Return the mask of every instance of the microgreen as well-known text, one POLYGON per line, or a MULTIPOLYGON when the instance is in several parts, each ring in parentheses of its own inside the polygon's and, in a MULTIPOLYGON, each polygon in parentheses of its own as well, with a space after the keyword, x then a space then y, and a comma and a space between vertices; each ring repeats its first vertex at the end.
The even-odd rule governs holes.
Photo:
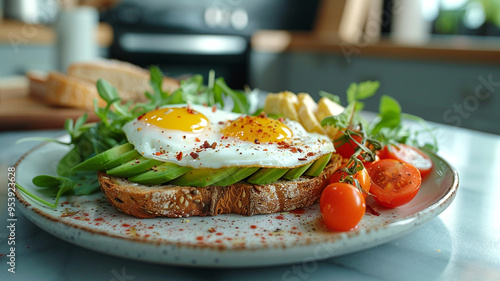
POLYGON ((28 138, 18 141, 18 143, 26 141, 40 141, 53 142, 70 146, 69 152, 61 158, 57 166, 57 176, 43 175, 33 178, 33 184, 39 187, 37 191, 49 197, 55 197, 55 203, 49 202, 18 184, 19 190, 41 203, 54 208, 57 207, 60 197, 65 194, 78 195, 85 195, 95 193, 99 188, 96 172, 73 171, 73 167, 93 156, 110 148, 126 142, 126 138, 122 129, 123 125, 141 115, 164 105, 184 103, 199 104, 221 108, 225 108, 225 101, 233 101, 233 111, 246 114, 250 113, 251 104, 247 93, 231 89, 222 78, 215 78, 215 73, 210 71, 208 85, 205 86, 202 75, 195 75, 187 79, 180 81, 180 87, 171 93, 162 90, 163 76, 161 70, 153 65, 150 69, 150 82, 152 93, 146 92, 145 96, 148 101, 134 105, 130 103, 122 103, 118 90, 105 80, 98 80, 96 85, 99 95, 106 103, 106 107, 99 107, 96 100, 94 100, 94 111, 101 121, 94 123, 86 123, 88 118, 87 113, 74 121, 70 119, 66 120, 64 128, 70 137, 70 142, 63 142, 56 139, 42 138, 28 138))

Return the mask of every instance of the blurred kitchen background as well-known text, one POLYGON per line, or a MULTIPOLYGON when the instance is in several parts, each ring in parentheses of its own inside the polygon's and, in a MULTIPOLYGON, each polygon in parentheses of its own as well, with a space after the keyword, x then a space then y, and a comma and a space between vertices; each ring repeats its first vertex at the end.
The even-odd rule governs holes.
POLYGON ((493 133, 500 135, 500 1, 496 0, 208 0, 89 0, 85 1, 41 0, 0 0, 0 93, 26 82, 25 73, 31 71, 65 70, 68 64, 74 61, 103 57, 127 61, 145 68, 157 64, 167 76, 178 77, 198 73, 207 76, 209 70, 214 69, 217 76, 223 76, 231 87, 241 89, 247 86, 273 92, 285 90, 296 92, 307 92, 317 99, 321 90, 339 95, 345 103, 345 91, 351 82, 378 80, 382 83, 378 96, 367 101, 366 110, 377 111, 380 94, 394 96, 401 104, 405 112, 415 114, 431 121, 493 133))

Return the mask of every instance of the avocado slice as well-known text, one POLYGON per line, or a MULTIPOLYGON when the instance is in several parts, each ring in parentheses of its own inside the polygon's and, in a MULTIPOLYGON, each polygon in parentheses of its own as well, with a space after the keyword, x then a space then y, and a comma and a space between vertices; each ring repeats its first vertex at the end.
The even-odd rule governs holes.
POLYGON ((181 166, 171 163, 166 162, 150 170, 145 172, 129 178, 130 181, 139 183, 144 184, 148 184, 152 185, 157 184, 161 184, 172 180, 179 177, 184 174, 188 172, 193 169, 190 167, 185 167, 181 166))
POLYGON ((290 169, 270 168, 261 168, 250 177, 247 181, 248 182, 254 184, 258 184, 262 185, 271 183, 276 181, 284 175, 290 169))
POLYGON ((283 178, 289 180, 293 180, 298 178, 307 170, 308 170, 311 165, 313 165, 314 162, 312 162, 305 165, 290 169, 288 172, 283 175, 283 178))
POLYGON ((213 184, 234 173, 239 167, 227 167, 229 168, 213 169, 206 168, 198 169, 194 169, 186 173, 170 182, 172 184, 182 186, 188 186, 205 187, 213 184))
POLYGON ((124 153, 134 149, 133 145, 129 143, 125 143, 127 144, 120 145, 107 150, 96 155, 92 157, 73 167, 73 171, 94 171, 103 170, 104 164, 113 159, 114 159, 124 153))
POLYGON ((140 174, 144 173, 154 166, 158 166, 164 162, 158 161, 160 160, 150 159, 141 156, 138 158, 134 159, 116 167, 106 171, 106 173, 112 176, 123 177, 131 177, 140 174))
POLYGON ((319 176, 330 160, 332 153, 329 153, 322 156, 314 162, 304 174, 304 175, 311 176, 316 177, 314 176, 319 176))
POLYGON ((134 149, 131 150, 126 152, 111 160, 107 162, 103 165, 103 170, 108 170, 123 164, 127 162, 137 158, 141 156, 139 152, 134 149))
POLYGON ((261 168, 257 167, 240 167, 239 169, 232 174, 215 183, 214 185, 221 186, 227 186, 233 184, 242 180, 246 178, 254 173, 261 168))

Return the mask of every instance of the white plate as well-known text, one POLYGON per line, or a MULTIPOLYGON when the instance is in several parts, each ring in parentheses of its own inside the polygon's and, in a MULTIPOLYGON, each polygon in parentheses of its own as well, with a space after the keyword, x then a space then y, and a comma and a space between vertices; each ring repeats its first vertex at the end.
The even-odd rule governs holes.
MULTIPOLYGON (((381 215, 377 216, 367 212, 356 230, 342 233, 328 232, 323 225, 318 205, 292 212, 246 217, 238 215, 221 215, 213 217, 197 217, 173 219, 167 218, 139 219, 118 213, 108 202, 101 191, 91 196, 74 196, 61 198, 59 206, 55 209, 43 206, 17 190, 16 194, 22 213, 36 225, 55 236, 80 246, 113 255, 157 263, 214 267, 263 266, 304 262, 336 256, 372 247, 403 236, 438 215, 449 206, 455 196, 458 186, 458 175, 452 167, 438 156, 431 155, 435 166, 433 173, 422 185, 417 197, 405 206, 394 209, 385 209, 367 201, 381 215)), ((38 189, 30 182, 35 176, 43 174, 55 175, 55 168, 60 158, 68 151, 66 147, 58 144, 49 143, 40 146, 23 156, 16 165, 16 175, 19 184, 32 191, 38 189)))

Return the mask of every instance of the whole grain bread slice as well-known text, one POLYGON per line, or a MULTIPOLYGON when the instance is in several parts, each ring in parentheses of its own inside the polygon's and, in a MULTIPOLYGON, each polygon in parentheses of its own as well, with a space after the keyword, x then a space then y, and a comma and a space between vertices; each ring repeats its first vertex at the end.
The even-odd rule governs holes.
POLYGON ((280 180, 274 183, 266 185, 254 185, 243 181, 226 187, 217 186, 199 187, 164 185, 149 186, 131 182, 124 178, 113 177, 103 172, 98 172, 98 177, 101 188, 106 195, 110 203, 117 209, 126 214, 141 218, 164 217, 215 216, 215 215, 233 213, 247 216, 288 211, 310 206, 318 200, 323 190, 326 186, 332 173, 340 167, 342 158, 334 153, 330 162, 320 175, 316 177, 303 176, 295 180, 280 180))

